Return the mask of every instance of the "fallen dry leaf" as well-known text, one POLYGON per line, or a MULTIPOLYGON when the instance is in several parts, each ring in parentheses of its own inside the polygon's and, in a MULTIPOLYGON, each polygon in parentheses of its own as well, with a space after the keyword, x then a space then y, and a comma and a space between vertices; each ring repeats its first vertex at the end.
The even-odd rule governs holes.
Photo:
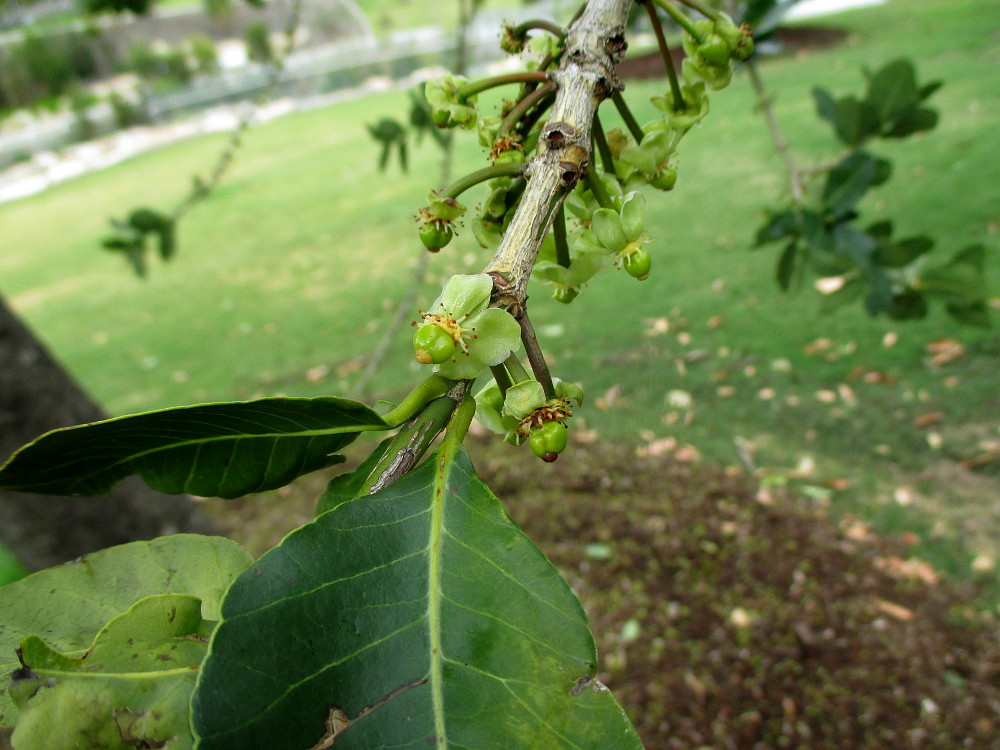
POLYGON ((939 581, 939 576, 932 566, 926 562, 917 558, 911 558, 904 560, 897 556, 875 558, 875 564, 876 568, 898 579, 904 579, 919 580, 929 585, 936 585, 939 581))
POLYGON ((956 340, 952 339, 940 339, 928 343, 925 349, 928 355, 929 362, 936 366, 942 366, 958 359, 964 355, 965 351, 964 345, 956 340))
POLYGON ((915 616, 913 611, 901 605, 896 604, 880 598, 876 603, 876 607, 884 613, 899 620, 908 622, 913 620, 915 616))
POLYGON ((942 412, 933 412, 931 413, 926 413, 917 417, 914 421, 915 426, 919 427, 923 427, 943 422, 945 418, 945 414, 942 412))
POLYGON ((595 399, 595 404, 596 408, 602 411, 621 406, 626 402, 622 394, 622 388, 621 384, 615 384, 605 392, 602 396, 595 399))

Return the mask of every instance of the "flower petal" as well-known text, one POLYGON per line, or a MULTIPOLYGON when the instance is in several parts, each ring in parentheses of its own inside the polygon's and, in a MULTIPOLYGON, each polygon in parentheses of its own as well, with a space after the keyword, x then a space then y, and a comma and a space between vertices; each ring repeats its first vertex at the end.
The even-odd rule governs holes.
POLYGON ((523 419, 540 407, 545 405, 546 401, 543 386, 536 380, 526 380, 512 386, 507 390, 503 409, 501 413, 519 420, 523 419))
POLYGON ((627 245, 627 239, 622 227, 621 218, 617 212, 608 208, 602 208, 595 211, 592 218, 592 228, 600 243, 609 251, 618 253, 627 245))
POLYGON ((519 346, 521 330, 516 320, 507 311, 497 308, 489 308, 477 315, 471 317, 463 324, 463 328, 474 328, 474 338, 465 337, 465 342, 471 354, 481 360, 488 366, 498 365, 508 358, 519 346))
POLYGON ((640 192, 632 192, 627 195, 623 204, 621 214, 621 224, 626 238, 629 243, 635 242, 640 239, 644 231, 645 211, 645 198, 640 192))
POLYGON ((456 275, 451 277, 445 285, 441 295, 431 308, 431 312, 440 313, 439 307, 443 308, 457 321, 464 326, 463 317, 467 315, 472 316, 484 310, 489 302, 493 287, 493 278, 486 274, 456 275))

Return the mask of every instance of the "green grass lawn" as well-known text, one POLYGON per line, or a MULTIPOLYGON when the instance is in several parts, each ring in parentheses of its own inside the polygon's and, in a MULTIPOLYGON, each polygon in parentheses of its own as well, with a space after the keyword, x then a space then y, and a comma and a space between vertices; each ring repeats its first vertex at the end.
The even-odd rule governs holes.
MULTIPOLYGON (((995 331, 960 327, 938 311, 915 324, 868 318, 859 308, 820 316, 812 289, 781 295, 773 280, 775 249, 749 251, 750 239, 766 208, 784 197, 784 175, 746 80, 739 76, 729 89, 713 96, 710 118, 681 144, 680 182, 672 194, 649 196, 654 274, 641 285, 621 272, 602 274, 568 309, 548 299, 544 286, 533 287, 532 317, 557 376, 582 383, 590 399, 578 419, 604 439, 633 441, 638 449, 737 465, 739 447, 772 482, 791 481, 840 510, 855 512, 887 531, 908 530, 922 538, 914 550, 944 568, 967 575, 972 554, 1000 553, 1000 522, 994 510, 1000 491, 1000 460, 962 466, 997 449, 1000 395, 996 384, 1000 339, 995 331), (929 364, 928 344, 944 338, 964 348, 964 355, 943 365, 929 364)), ((409 285, 419 249, 412 217, 438 174, 438 152, 429 143, 416 150, 409 174, 374 172, 377 151, 361 125, 401 110, 406 94, 390 93, 293 116, 251 129, 228 180, 180 227, 180 256, 169 265, 154 264, 148 281, 132 278, 121 259, 98 248, 109 218, 142 203, 166 209, 184 194, 192 174, 211 164, 224 136, 186 141, 0 208, 0 290, 95 396, 114 414, 202 401, 347 392, 391 317, 394 299, 409 285)), ((762 62, 760 71, 775 94, 777 114, 802 160, 819 163, 836 153, 834 138, 815 116, 809 88, 818 83, 838 95, 863 89, 862 65, 874 68, 902 55, 915 60, 921 81, 946 81, 930 102, 942 112, 940 126, 914 143, 877 144, 871 149, 895 160, 895 178, 862 205, 865 220, 893 217, 900 235, 930 233, 943 257, 973 242, 986 242, 991 290, 1000 289, 997 229, 1000 222, 1000 160, 995 158, 1000 121, 1000 33, 985 20, 1000 11, 998 0, 896 0, 885 5, 833 16, 823 22, 848 31, 847 42, 837 48, 762 62)), ((428 303, 448 274, 479 270, 489 258, 466 233, 434 258, 420 299, 428 303)), ((372 389, 379 396, 396 397, 420 375, 408 349, 409 329, 402 331, 372 389)), ((646 120, 653 116, 647 100, 664 85, 630 81, 626 93, 646 120)), ((460 140, 455 175, 483 164, 472 135, 460 140)))

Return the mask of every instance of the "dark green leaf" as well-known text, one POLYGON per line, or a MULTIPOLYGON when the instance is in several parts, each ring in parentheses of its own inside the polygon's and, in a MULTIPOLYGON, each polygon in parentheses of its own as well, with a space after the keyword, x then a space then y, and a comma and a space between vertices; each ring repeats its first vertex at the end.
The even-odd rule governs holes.
POLYGON ((933 81, 921 87, 918 91, 918 101, 924 101, 944 85, 942 81, 933 81))
POLYGON ((876 158, 874 161, 874 170, 871 183, 871 187, 877 187, 885 183, 890 178, 892 171, 892 165, 890 161, 882 158, 876 158))
POLYGON ((400 165, 403 172, 408 172, 408 147, 405 138, 398 141, 400 165))
POLYGON ((987 305, 983 302, 979 302, 964 306, 946 305, 946 312, 960 322, 981 327, 987 328, 991 326, 991 321, 987 305))
POLYGON ((896 120, 911 110, 919 101, 914 67, 909 60, 900 59, 888 63, 870 77, 865 101, 875 113, 880 125, 879 130, 888 130, 896 120))
POLYGON ((908 288, 893 295, 886 311, 889 316, 898 320, 912 320, 925 318, 928 311, 927 302, 923 295, 913 289, 908 288))
POLYGON ((785 211, 770 216, 758 229, 755 235, 755 247, 782 239, 798 233, 798 217, 794 211, 785 211))
POLYGON ((810 266, 814 273, 822 277, 839 276, 849 272, 855 269, 855 265, 849 258, 830 251, 826 251, 810 248, 808 258, 810 266))
POLYGON ((847 280, 842 287, 836 291, 822 296, 819 305, 819 311, 824 314, 832 312, 837 309, 854 302, 858 300, 863 296, 865 287, 862 281, 858 277, 847 280))
POLYGON ((822 119, 828 122, 836 128, 837 123, 837 107, 836 102, 832 95, 825 89, 815 85, 812 90, 813 97, 816 103, 817 114, 822 119))
POLYGON ((870 315, 875 316, 884 311, 889 311, 893 304, 893 292, 892 283, 889 277, 878 268, 870 268, 865 275, 865 281, 867 282, 869 291, 865 299, 865 308, 870 315))
POLYGON ((885 220, 869 225, 864 231, 877 241, 886 241, 890 239, 893 232, 893 224, 890 220, 885 220))
POLYGON ((952 257, 950 262, 969 265, 980 273, 984 270, 986 247, 982 244, 975 244, 962 249, 955 253, 952 257))
POLYGON ((353 499, 361 488, 365 481, 383 456, 392 439, 391 437, 382 441, 368 458, 354 471, 336 475, 328 484, 326 489, 319 499, 316 511, 317 516, 353 499))
POLYGON ((790 288, 797 263, 798 255, 798 250, 797 243, 793 241, 788 244, 782 253, 777 264, 776 271, 776 279, 781 289, 786 291, 790 288))
POLYGON ((939 117, 937 111, 927 108, 916 108, 903 115, 893 123, 891 127, 882 133, 885 137, 896 138, 903 138, 915 133, 933 129, 937 124, 939 117))
POLYGON ((868 139, 879 132, 879 121, 877 111, 867 102, 859 101, 855 98, 850 96, 839 99, 835 105, 835 128, 838 138, 846 145, 852 148, 856 148, 860 146, 868 139))
POLYGON ((953 260, 945 264, 926 268, 921 271, 917 286, 919 290, 943 299, 949 305, 964 307, 985 301, 987 292, 982 273, 972 264, 953 260))
POLYGON ((639 739, 609 692, 595 678, 596 648, 580 604, 554 568, 504 513, 498 501, 476 476, 465 450, 447 445, 384 492, 340 505, 288 536, 280 546, 267 553, 231 586, 192 701, 193 723, 202 750, 282 750, 333 745, 338 750, 464 748, 640 750, 639 739))
POLYGON ((837 255, 849 259, 854 266, 863 271, 870 269, 872 264, 872 260, 877 248, 876 241, 864 232, 852 226, 844 224, 838 224, 831 229, 834 240, 834 251, 837 255))
POLYGON ((755 40, 761 40, 780 26, 790 9, 802 0, 748 0, 738 23, 747 23, 752 27, 755 40))
POLYGON ((293 399, 273 398, 249 402, 211 404, 163 410, 50 432, 17 452, 0 470, 0 488, 48 494, 77 495, 103 494, 127 475, 138 474, 153 488, 166 493, 182 493, 230 498, 282 486, 299 476, 344 460, 336 452, 354 440, 361 431, 388 429, 379 416, 365 405, 340 398, 293 399))
POLYGON ((161 258, 165 261, 170 260, 175 251, 175 238, 173 222, 167 222, 159 229, 159 240, 158 247, 161 258))
POLYGON ((901 268, 908 265, 918 258, 932 249, 934 244, 934 239, 923 235, 903 239, 896 242, 886 242, 879 244, 874 257, 874 262, 878 265, 885 268, 901 268))
POLYGON ((829 171, 823 193, 823 203, 834 216, 841 215, 852 209, 857 202, 872 185, 876 175, 876 160, 864 152, 858 152, 849 155, 829 171))

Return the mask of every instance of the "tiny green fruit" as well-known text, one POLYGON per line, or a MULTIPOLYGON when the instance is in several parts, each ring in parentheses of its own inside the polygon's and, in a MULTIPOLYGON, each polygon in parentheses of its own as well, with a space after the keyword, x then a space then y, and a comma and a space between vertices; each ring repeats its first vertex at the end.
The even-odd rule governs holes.
POLYGON ((672 190, 675 186, 677 181, 677 173, 675 168, 671 167, 665 167, 654 175, 649 183, 655 188, 664 191, 672 190))
POLYGON ((420 364, 441 364, 451 359, 454 354, 456 347, 453 337, 441 327, 433 323, 427 323, 417 328, 414 334, 412 343, 415 351, 416 359, 420 364))
POLYGON ((574 300, 578 296, 579 292, 578 288, 559 285, 556 287, 552 295, 555 300, 564 304, 568 304, 574 300))
POLYGON ((551 463, 556 460, 559 454, 564 451, 568 443, 568 428, 559 421, 551 421, 544 424, 540 427, 532 429, 529 440, 529 444, 533 453, 544 461, 551 463))
POLYGON ((651 270, 652 260, 648 251, 639 248, 624 257, 623 262, 624 267, 627 272, 636 279, 641 281, 647 279, 651 270))
POLYGON ((697 48, 697 52, 704 62, 713 67, 723 67, 729 64, 732 52, 729 44, 721 35, 714 33, 706 36, 704 40, 697 48))
POLYGON ((420 226, 418 231, 420 239, 424 246, 433 252, 439 250, 448 244, 454 236, 454 232, 450 224, 436 220, 430 220, 420 226))

